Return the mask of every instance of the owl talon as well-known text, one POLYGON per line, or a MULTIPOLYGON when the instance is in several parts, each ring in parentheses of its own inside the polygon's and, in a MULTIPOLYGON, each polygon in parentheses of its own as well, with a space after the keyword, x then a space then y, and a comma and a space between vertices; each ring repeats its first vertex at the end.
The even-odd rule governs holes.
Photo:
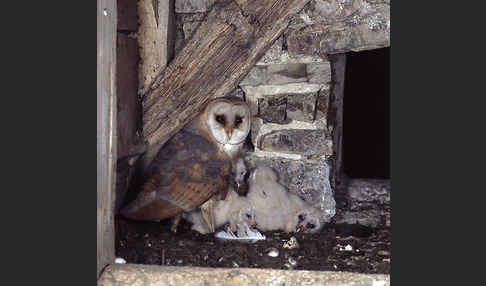
POLYGON ((211 199, 202 204, 201 207, 201 213, 203 221, 205 222, 208 228, 210 233, 213 233, 215 230, 215 223, 213 211, 213 207, 214 203, 213 199, 211 199))
POLYGON ((172 222, 171 229, 170 227, 171 232, 176 233, 177 233, 177 228, 180 221, 182 215, 180 214, 179 214, 174 217, 173 216, 172 222))

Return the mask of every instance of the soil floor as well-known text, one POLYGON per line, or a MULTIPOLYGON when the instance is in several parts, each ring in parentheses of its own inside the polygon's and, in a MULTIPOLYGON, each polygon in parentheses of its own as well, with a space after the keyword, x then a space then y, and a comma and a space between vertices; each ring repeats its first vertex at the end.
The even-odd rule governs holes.
POLYGON ((387 228, 373 229, 357 225, 338 225, 331 223, 326 226, 318 233, 312 234, 298 233, 290 234, 283 232, 263 232, 267 239, 253 243, 233 241, 223 241, 214 237, 214 234, 202 235, 190 229, 190 224, 182 220, 175 234, 170 231, 170 219, 158 223, 152 222, 141 222, 129 220, 122 217, 116 217, 116 256, 123 258, 129 263, 180 266, 219 267, 236 267, 311 270, 344 271, 362 273, 390 274, 391 229, 387 228), (298 248, 289 249, 282 247, 293 235, 299 244, 298 248), (278 251, 278 256, 272 257, 267 254, 273 249, 278 251))

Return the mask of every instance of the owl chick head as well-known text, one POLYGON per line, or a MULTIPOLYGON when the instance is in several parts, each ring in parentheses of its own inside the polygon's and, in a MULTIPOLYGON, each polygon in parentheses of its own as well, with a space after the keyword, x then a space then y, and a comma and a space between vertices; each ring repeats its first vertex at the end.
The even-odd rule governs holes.
POLYGON ((296 226, 296 232, 302 232, 313 233, 317 232, 321 229, 323 225, 320 219, 320 214, 319 210, 311 206, 307 206, 297 213, 298 214, 294 217, 294 221, 296 226))
POLYGON ((205 120, 208 127, 211 137, 221 144, 226 144, 235 145, 242 144, 245 140, 250 130, 250 111, 248 106, 245 102, 238 99, 228 98, 218 98, 209 103, 206 109, 206 116, 205 120))
POLYGON ((244 223, 250 227, 248 228, 252 228, 256 227, 255 212, 254 208, 252 206, 248 205, 239 209, 238 213, 239 223, 244 223))

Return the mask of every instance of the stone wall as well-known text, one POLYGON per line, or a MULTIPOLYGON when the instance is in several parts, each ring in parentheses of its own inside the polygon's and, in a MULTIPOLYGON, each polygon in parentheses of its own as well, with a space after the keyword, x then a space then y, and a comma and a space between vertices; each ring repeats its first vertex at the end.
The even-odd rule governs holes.
MULTIPOLYGON (((282 184, 323 211, 323 220, 328 221, 336 214, 336 206, 333 191, 339 183, 341 164, 342 113, 345 64, 345 52, 373 49, 390 46, 390 0, 342 0, 334 1, 312 0, 301 11, 292 17, 289 27, 283 34, 261 58, 232 94, 242 97, 249 105, 253 114, 250 141, 253 149, 246 153, 245 159, 251 169, 257 165, 267 165, 277 170, 282 184)), ((179 51, 204 19, 206 14, 217 0, 175 0, 176 25, 175 52, 179 51)))
POLYGON ((360 225, 374 228, 381 227, 391 227, 391 181, 380 179, 349 179, 343 187, 345 189, 343 200, 346 204, 346 207, 341 208, 342 211, 336 215, 335 220, 337 224, 360 224, 360 225))
POLYGON ((330 159, 333 154, 332 126, 328 124, 331 75, 331 68, 329 60, 324 57, 291 57, 284 48, 282 38, 280 38, 240 84, 245 99, 249 105, 253 116, 252 120, 251 141, 255 152, 249 152, 246 157, 251 168, 257 165, 266 165, 275 168, 280 176, 280 180, 291 192, 295 192, 307 201, 323 210, 323 218, 326 222, 335 215, 335 203, 330 182, 330 176, 332 165, 330 159))
MULTIPOLYGON (((252 115, 251 145, 253 150, 246 153, 245 159, 250 168, 260 165, 266 165, 275 169, 279 174, 280 182, 293 192, 323 211, 323 220, 328 221, 335 215, 335 203, 330 177, 334 169, 335 146, 333 146, 333 134, 336 123, 335 113, 329 112, 332 80, 331 64, 326 55, 320 55, 289 53, 287 47, 286 32, 285 32, 262 57, 233 93, 241 97, 249 104, 252 115)), ((203 20, 205 15, 214 1, 177 0, 175 4, 176 20, 176 28, 175 49, 177 53, 203 20)))

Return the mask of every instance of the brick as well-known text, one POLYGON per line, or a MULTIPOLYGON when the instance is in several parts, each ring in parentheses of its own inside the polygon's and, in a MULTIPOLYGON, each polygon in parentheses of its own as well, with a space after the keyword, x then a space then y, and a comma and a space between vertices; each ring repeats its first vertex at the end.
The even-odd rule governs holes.
POLYGON ((325 130, 319 129, 315 130, 303 129, 296 129, 292 130, 286 129, 279 130, 263 135, 261 139, 259 148, 264 151, 280 152, 294 154, 301 154, 305 156, 328 156, 332 155, 332 140, 326 134, 325 130))

